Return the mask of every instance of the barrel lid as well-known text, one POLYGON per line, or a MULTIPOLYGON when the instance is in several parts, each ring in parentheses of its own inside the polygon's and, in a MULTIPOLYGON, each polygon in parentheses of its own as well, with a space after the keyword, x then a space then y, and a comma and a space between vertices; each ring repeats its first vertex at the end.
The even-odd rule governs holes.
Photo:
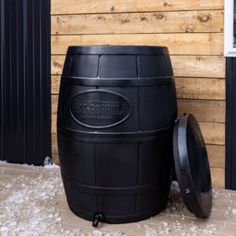
POLYGON ((207 218, 210 214, 211 209, 212 205, 212 192, 211 175, 209 165, 208 157, 205 144, 202 135, 200 128, 197 121, 193 115, 189 114, 184 114, 186 115, 180 117, 176 122, 174 129, 173 145, 174 147, 174 159, 175 165, 176 175, 179 185, 184 202, 188 209, 193 213, 199 218, 207 218))
POLYGON ((107 55, 111 54, 112 55, 138 55, 136 54, 145 55, 160 55, 169 54, 168 49, 167 47, 161 46, 126 46, 113 46, 102 45, 98 46, 70 46, 68 49, 68 54, 84 54, 99 55, 97 54, 107 55))

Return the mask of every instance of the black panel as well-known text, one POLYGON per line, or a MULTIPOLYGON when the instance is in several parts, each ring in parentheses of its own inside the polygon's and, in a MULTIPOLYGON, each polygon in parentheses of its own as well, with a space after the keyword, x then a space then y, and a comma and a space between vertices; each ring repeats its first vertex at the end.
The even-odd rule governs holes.
POLYGON ((101 78, 134 78, 137 76, 136 65, 136 58, 135 56, 119 55, 113 56, 115 55, 102 55, 100 61, 101 65, 100 72, 99 74, 101 78))
POLYGON ((97 55, 85 55, 87 56, 81 55, 76 55, 73 59, 71 65, 70 72, 71 76, 80 77, 97 77, 98 73, 97 69, 98 67, 99 56, 97 55))
POLYGON ((168 58, 164 57, 162 56, 164 55, 151 55, 153 56, 141 55, 143 56, 139 56, 140 72, 140 77, 149 77, 164 76, 168 75, 171 76, 173 73, 170 61, 168 61, 168 58), (149 69, 150 70, 146 70, 147 66, 149 69))
POLYGON ((42 165, 46 156, 51 156, 51 140, 50 115, 51 111, 50 102, 50 0, 0 0, 1 22, 1 39, 0 56, 1 54, 0 69, 0 108, 1 112, 0 117, 0 159, 16 163, 24 163, 42 165))
POLYGON ((226 176, 226 188, 229 189, 236 189, 236 58, 227 58, 226 73, 226 172, 225 170, 226 176))

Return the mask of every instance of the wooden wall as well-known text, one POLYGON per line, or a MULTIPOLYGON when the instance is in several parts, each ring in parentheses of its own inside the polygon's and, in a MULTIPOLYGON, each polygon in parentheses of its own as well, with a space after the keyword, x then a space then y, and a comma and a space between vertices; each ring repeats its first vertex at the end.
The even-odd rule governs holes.
POLYGON ((195 114, 199 121, 206 141, 212 169, 213 182, 215 186, 224 187, 225 131, 225 60, 223 56, 223 12, 224 4, 222 0, 107 0, 52 0, 51 8, 52 32, 52 108, 52 132, 54 161, 57 159, 56 134, 56 116, 59 82, 66 52, 68 45, 126 45, 165 45, 169 47, 175 74, 178 98, 179 113, 188 112, 195 114))

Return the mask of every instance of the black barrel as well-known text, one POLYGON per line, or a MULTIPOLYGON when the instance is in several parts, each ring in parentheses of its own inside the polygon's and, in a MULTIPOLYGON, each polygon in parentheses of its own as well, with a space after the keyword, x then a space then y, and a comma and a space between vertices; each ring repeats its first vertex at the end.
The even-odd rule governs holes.
POLYGON ((100 213, 100 220, 110 223, 118 223, 131 222, 148 218, 158 213, 164 209, 167 202, 173 165, 172 154, 172 134, 174 122, 177 116, 176 94, 172 67, 167 47, 137 46, 93 46, 77 47, 69 47, 61 81, 57 122, 59 155, 63 180, 68 203, 71 210, 76 214, 85 219, 92 220, 100 213))

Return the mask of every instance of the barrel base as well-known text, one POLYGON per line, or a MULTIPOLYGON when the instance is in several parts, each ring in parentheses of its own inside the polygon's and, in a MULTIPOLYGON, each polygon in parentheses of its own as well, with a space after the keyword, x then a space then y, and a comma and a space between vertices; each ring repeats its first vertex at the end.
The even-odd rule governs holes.
MULTIPOLYGON (((131 223, 148 219, 158 214, 164 210, 166 208, 167 204, 167 202, 162 208, 154 211, 142 213, 143 214, 139 214, 124 216, 105 216, 105 219, 103 223, 114 224, 131 223)), ((94 214, 91 214, 79 211, 73 206, 68 203, 68 205, 70 209, 75 215, 79 216, 79 217, 92 222, 94 217, 94 214)))
POLYGON ((69 181, 62 177, 64 184, 67 200, 68 205, 71 211, 76 215, 84 219, 93 222, 95 214, 100 213, 104 216, 103 222, 112 224, 129 223, 135 222, 147 219, 158 214, 166 208, 168 199, 169 188, 166 188, 164 192, 159 192, 155 191, 152 193, 155 197, 151 198, 150 195, 145 195, 142 199, 139 194, 140 201, 139 202, 140 204, 137 206, 137 195, 128 196, 129 201, 127 203, 127 196, 114 196, 94 194, 89 193, 78 190, 78 185, 69 181), (148 208, 141 210, 142 209, 137 210, 136 206, 139 208, 142 200, 142 204, 151 204, 148 208), (97 205, 99 201, 98 199, 100 198, 100 204, 105 201, 104 197, 109 201, 108 205, 102 207, 97 205), (134 208, 128 208, 128 206, 134 206, 134 208), (111 206, 113 206, 111 210, 111 206), (118 201, 119 203, 115 202, 118 201))

